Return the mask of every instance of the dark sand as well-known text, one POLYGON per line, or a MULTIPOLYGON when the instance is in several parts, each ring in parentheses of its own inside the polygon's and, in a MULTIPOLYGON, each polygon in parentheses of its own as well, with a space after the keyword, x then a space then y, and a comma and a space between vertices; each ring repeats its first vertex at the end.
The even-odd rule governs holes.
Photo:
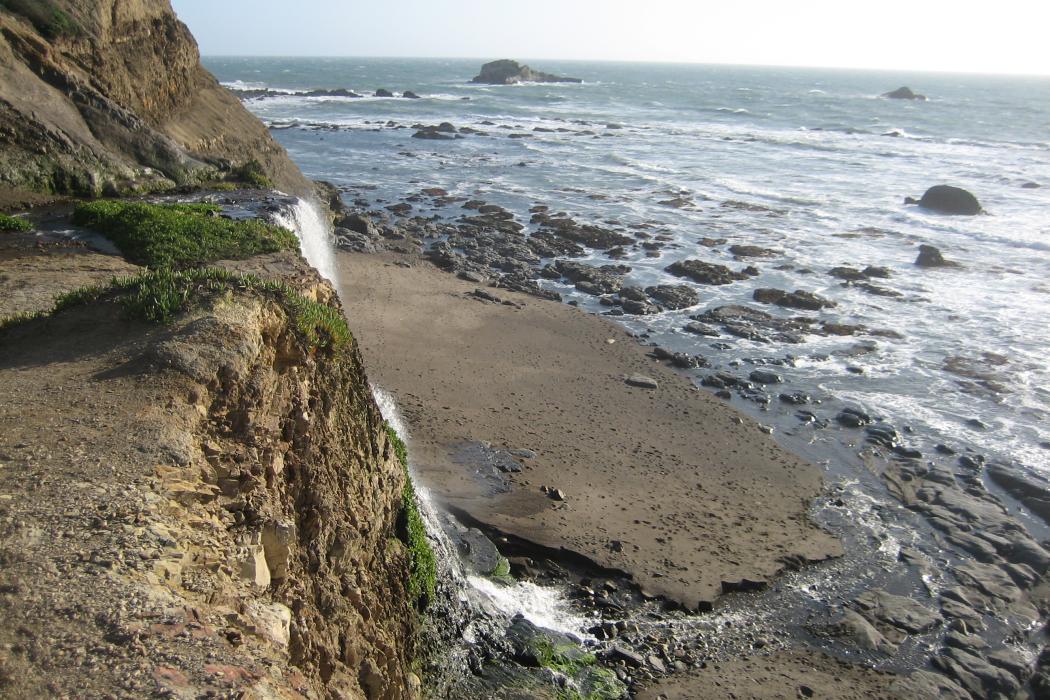
POLYGON ((393 393, 410 423, 412 459, 419 478, 438 499, 495 528, 542 545, 571 550, 605 566, 628 571, 647 593, 666 596, 691 608, 717 598, 725 582, 768 581, 792 558, 819 560, 841 553, 837 541, 807 521, 807 503, 822 490, 820 470, 777 446, 757 424, 646 355, 645 349, 612 322, 568 306, 502 290, 487 290, 519 306, 479 301, 469 295, 477 287, 410 257, 412 269, 392 264, 396 257, 340 253, 341 296, 373 382, 393 393), (524 472, 512 476, 510 492, 493 494, 492 484, 453 458, 460 445, 483 440, 498 448, 535 450, 536 458, 524 460, 524 472), (660 383, 656 390, 627 386, 624 375, 648 375, 660 383), (558 503, 540 491, 543 484, 563 490, 567 500, 558 503))
POLYGON ((794 700, 812 698, 843 700, 916 700, 917 696, 908 694, 907 689, 892 687, 895 676, 851 665, 823 654, 792 651, 777 651, 769 654, 730 659, 723 662, 711 662, 706 669, 686 675, 667 678, 640 692, 636 700, 693 700, 727 698, 739 700, 794 700))

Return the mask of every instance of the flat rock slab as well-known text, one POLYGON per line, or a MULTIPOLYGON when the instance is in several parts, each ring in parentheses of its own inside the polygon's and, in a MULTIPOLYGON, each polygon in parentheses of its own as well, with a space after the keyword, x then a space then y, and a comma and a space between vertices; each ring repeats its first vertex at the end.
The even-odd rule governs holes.
POLYGON ((553 549, 565 548, 605 566, 629 572, 648 593, 666 596, 692 609, 721 595, 723 581, 768 581, 793 554, 815 561, 842 552, 836 540, 807 521, 807 502, 822 490, 820 470, 780 448, 752 422, 654 360, 616 324, 571 307, 500 290, 502 298, 528 302, 522 307, 478 303, 463 296, 476 286, 423 263, 407 269, 392 264, 394 255, 339 254, 340 294, 372 382, 394 394, 411 427, 410 453, 419 478, 436 499, 502 531, 553 549), (512 488, 496 494, 453 458, 456 445, 481 441, 494 445, 543 446, 522 472, 503 474, 512 488), (640 391, 623 380, 638 375, 657 381, 660 391, 640 391), (556 487, 570 496, 564 503, 551 499, 540 487, 556 487))
POLYGON ((625 378, 625 382, 629 385, 642 388, 653 389, 657 389, 659 386, 658 382, 654 379, 650 377, 641 375, 632 375, 625 378))

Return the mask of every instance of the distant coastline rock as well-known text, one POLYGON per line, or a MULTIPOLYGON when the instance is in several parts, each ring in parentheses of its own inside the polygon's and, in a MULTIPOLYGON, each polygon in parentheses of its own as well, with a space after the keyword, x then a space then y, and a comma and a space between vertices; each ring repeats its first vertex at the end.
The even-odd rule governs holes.
POLYGON ((974 195, 964 189, 948 185, 937 185, 928 189, 919 201, 909 196, 905 200, 905 204, 917 204, 926 209, 940 213, 952 215, 975 215, 983 213, 983 209, 974 195))
POLYGON ((469 81, 476 84, 509 85, 524 82, 555 83, 583 83, 581 79, 566 77, 562 77, 547 73, 533 70, 529 66, 520 64, 515 60, 503 59, 484 64, 479 74, 469 81))
POLYGON ((414 99, 419 99, 421 97, 412 91, 404 91, 402 95, 403 98, 414 99))
POLYGON ((903 86, 895 90, 883 94, 881 97, 893 99, 902 99, 923 101, 927 100, 927 96, 913 92, 909 87, 903 86))
POLYGON ((393 93, 386 89, 380 88, 375 91, 374 96, 381 98, 391 98, 395 96, 393 93))

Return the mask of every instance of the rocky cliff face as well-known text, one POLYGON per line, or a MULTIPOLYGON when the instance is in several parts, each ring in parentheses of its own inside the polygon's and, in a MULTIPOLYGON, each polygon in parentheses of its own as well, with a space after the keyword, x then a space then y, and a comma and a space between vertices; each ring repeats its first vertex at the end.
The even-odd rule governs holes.
POLYGON ((0 0, 0 184, 14 189, 91 194, 196 183, 255 160, 278 188, 298 195, 310 191, 309 184, 262 125, 200 65, 198 48, 188 29, 176 17, 167 0, 0 0))
MULTIPOLYGON (((0 407, 0 618, 0 697, 219 697, 408 699, 418 695, 418 680, 411 672, 418 620, 407 589, 407 552, 399 528, 405 475, 381 421, 354 342, 335 350, 306 346, 282 305, 260 294, 231 291, 163 327, 125 321, 112 301, 74 308, 5 332, 0 339, 0 390, 21 400, 0 407)), ((320 301, 332 302, 332 289, 294 254, 283 253, 234 264, 237 268, 285 280, 320 301)))

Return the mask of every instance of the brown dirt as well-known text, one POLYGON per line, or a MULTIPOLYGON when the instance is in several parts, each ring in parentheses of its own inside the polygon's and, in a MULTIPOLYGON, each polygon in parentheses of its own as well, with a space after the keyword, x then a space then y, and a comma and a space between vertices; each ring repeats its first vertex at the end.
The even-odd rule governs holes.
POLYGON ((841 553, 836 540, 807 521, 807 504, 823 487, 819 470, 777 446, 758 425, 647 356, 644 349, 611 322, 567 306, 499 290, 489 290, 515 305, 484 302, 470 296, 475 286, 414 260, 412 269, 393 264, 393 257, 342 254, 340 293, 373 381, 393 392, 411 424, 413 458, 421 479, 441 500, 498 529, 545 546, 571 550, 606 566, 628 571, 647 592, 666 596, 692 608, 717 598, 725 583, 768 580, 794 559, 818 560, 841 553), (479 441, 503 448, 535 450, 507 493, 492 493, 491 483, 479 480, 473 468, 454 459, 461 444, 479 441), (624 375, 644 374, 659 381, 656 391, 626 385, 624 375), (566 502, 553 501, 540 490, 545 485, 565 491, 566 502))
POLYGON ((142 269, 118 256, 101 253, 67 238, 41 235, 36 232, 22 233, 0 233, 0 318, 14 313, 46 311, 52 307, 56 295, 81 287, 106 283, 114 276, 133 274, 142 269))
MULTIPOLYGON (((414 698, 419 681, 410 672, 417 617, 405 592, 406 555, 395 534, 404 476, 383 431, 356 349, 334 356, 306 350, 295 338, 281 307, 249 294, 228 294, 162 327, 124 320, 116 303, 94 303, 0 332, 0 671, 0 698, 390 698, 414 698)), ((29 256, 0 258, 0 275, 33 283, 26 299, 48 299, 69 283, 53 274, 71 261, 92 260, 85 251, 34 248, 29 256)), ((296 255, 285 253, 230 265, 280 278, 323 299, 332 293, 296 255)))

